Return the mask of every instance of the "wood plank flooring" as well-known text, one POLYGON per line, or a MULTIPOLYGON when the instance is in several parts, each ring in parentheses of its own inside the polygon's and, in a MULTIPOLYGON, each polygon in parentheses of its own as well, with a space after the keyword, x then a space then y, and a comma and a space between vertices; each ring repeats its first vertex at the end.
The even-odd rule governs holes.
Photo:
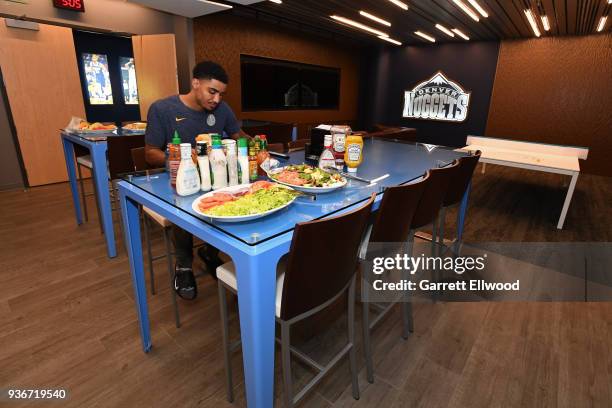
MULTIPOLYGON (((225 402, 224 377, 216 286, 208 275, 199 279, 199 298, 193 302, 179 302, 183 326, 175 329, 167 273, 163 259, 154 263, 158 295, 148 297, 154 348, 147 356, 141 350, 127 258, 120 237, 118 243, 119 257, 108 260, 103 239, 98 228, 94 204, 90 200, 90 223, 76 227, 67 183, 0 194, 0 388, 64 388, 69 392, 67 402, 12 403, 4 406, 118 407, 245 407, 240 352, 233 355, 236 401, 232 404, 225 402)), ((361 398, 356 402, 351 395, 348 365, 345 361, 307 397, 300 407, 611 407, 612 399, 612 303, 437 303, 415 304, 415 331, 406 342, 400 338, 401 329, 397 310, 381 322, 373 337, 377 380, 371 385, 365 379, 360 339, 358 345, 361 398)), ((581 175, 564 230, 558 231, 555 226, 565 196, 564 177, 489 165, 485 175, 476 173, 465 231, 465 241, 612 241, 612 178, 581 175)), ((346 322, 342 316, 328 316, 296 327, 296 345, 323 362, 345 339, 346 322), (325 326, 325 332, 312 336, 308 332, 325 326)), ((314 373, 294 361, 295 383, 304 384, 314 373)), ((162 251, 161 234, 157 230, 152 239, 156 252, 162 251)), ((280 406, 280 367, 277 363, 276 405, 280 406)), ((231 334, 238 336, 236 315, 233 309, 231 334)), ((452 231, 453 214, 448 214, 447 231, 452 231)))

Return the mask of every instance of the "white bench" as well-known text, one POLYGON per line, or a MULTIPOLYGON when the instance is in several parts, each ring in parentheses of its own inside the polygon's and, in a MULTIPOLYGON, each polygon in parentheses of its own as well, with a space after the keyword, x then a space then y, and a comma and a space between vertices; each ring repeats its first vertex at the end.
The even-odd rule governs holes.
POLYGON ((482 153, 480 160, 483 164, 481 172, 485 172, 486 163, 567 175, 572 176, 558 223, 557 228, 562 229, 573 194, 580 170, 579 159, 586 160, 589 149, 584 147, 577 147, 519 141, 487 137, 473 136, 468 136, 466 145, 462 150, 475 151, 479 149, 482 153))

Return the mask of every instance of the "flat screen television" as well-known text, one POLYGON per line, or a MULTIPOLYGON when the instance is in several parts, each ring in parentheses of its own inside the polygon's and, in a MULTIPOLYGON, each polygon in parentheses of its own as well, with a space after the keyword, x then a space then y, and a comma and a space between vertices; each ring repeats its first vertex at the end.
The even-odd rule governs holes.
POLYGON ((339 108, 340 79, 340 68, 334 68, 245 55, 241 55, 241 75, 242 111, 283 110, 298 110, 309 109, 318 110, 334 110, 339 108))

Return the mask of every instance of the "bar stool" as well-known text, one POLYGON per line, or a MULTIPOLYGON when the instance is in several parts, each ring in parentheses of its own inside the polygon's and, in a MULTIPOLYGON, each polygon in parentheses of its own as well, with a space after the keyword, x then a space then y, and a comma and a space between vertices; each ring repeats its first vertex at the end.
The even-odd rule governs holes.
MULTIPOLYGON (((413 217, 416 211, 424 190, 430 180, 429 172, 419 181, 412 184, 386 188, 380 206, 374 217, 374 221, 368 235, 364 240, 360 257, 362 261, 371 260, 372 254, 372 243, 408 243, 407 252, 411 250, 409 241, 413 217)), ((373 367, 370 337, 371 332, 374 328, 399 300, 392 302, 383 307, 369 301, 369 290, 362 290, 362 322, 364 350, 366 360, 367 378, 369 382, 373 382, 373 367), (380 308, 380 313, 370 322, 370 305, 380 308)), ((403 337, 407 338, 412 326, 412 312, 410 303, 404 302, 401 307, 403 322, 403 337)), ((367 268, 360 268, 362 273, 362 284, 367 284, 368 280, 365 275, 369 272, 367 268)))
MULTIPOLYGON (((359 399, 359 392, 354 337, 355 276, 358 265, 357 258, 360 246, 371 212, 372 204, 375 198, 374 193, 367 202, 357 209, 339 216, 297 224, 294 231, 290 250, 286 263, 279 263, 277 270, 276 299, 276 320, 281 326, 281 348, 284 392, 283 398, 285 407, 292 407, 297 403, 348 353, 351 373, 353 398, 359 399), (290 326, 328 307, 348 291, 348 344, 325 365, 319 364, 290 345, 290 326), (318 372, 308 384, 294 396, 292 383, 291 360, 291 353, 318 372), (342 237, 342 245, 337 245, 337 237, 342 237), (319 256, 311 256, 314 252, 319 256)), ((228 311, 226 295, 226 290, 239 294, 234 264, 229 262, 218 267, 217 272, 226 376, 227 400, 233 402, 233 391, 230 353, 233 348, 229 341, 228 311)))
MULTIPOLYGON (((450 182, 458 168, 458 163, 455 159, 449 166, 429 170, 423 178, 415 183, 389 189, 391 193, 389 200, 389 204, 383 205, 387 191, 385 191, 379 210, 380 214, 376 218, 368 242, 405 242, 387 240, 404 238, 407 243, 407 252, 411 257, 416 229, 432 224, 435 235, 438 214, 450 182)), ((372 329, 391 309, 394 304, 403 299, 402 306, 402 336, 405 340, 413 330, 412 305, 402 295, 402 299, 398 298, 385 307, 378 307, 382 311, 370 323, 369 314, 369 305, 363 305, 363 331, 367 378, 370 383, 374 382, 373 369, 373 361, 370 338, 372 329)), ((431 243, 431 256, 435 256, 436 252, 435 236, 431 243)), ((363 302, 369 302, 367 291, 362 291, 365 298, 361 297, 363 302)))
MULTIPOLYGON (((440 248, 444 248, 444 232, 446 213, 446 209, 459 204, 470 187, 474 171, 481 156, 481 151, 477 150, 474 154, 460 158, 458 169, 450 184, 443 201, 439 216, 440 220, 440 224, 438 236, 440 248)), ((458 213, 456 226, 457 230, 457 235, 456 244, 459 245, 461 236, 460 238, 459 228, 461 224, 459 218, 462 214, 458 213)))

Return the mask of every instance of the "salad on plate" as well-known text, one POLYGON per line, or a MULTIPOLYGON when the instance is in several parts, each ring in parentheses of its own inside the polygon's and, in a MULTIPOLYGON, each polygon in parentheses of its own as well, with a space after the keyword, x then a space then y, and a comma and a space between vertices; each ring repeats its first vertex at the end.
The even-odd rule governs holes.
POLYGON ((305 164, 291 165, 273 170, 269 173, 269 177, 275 181, 297 189, 301 191, 314 192, 324 192, 331 191, 346 185, 347 181, 342 175, 328 172, 322 169, 305 164))
POLYGON ((300 193, 288 187, 266 181, 259 181, 249 185, 233 186, 203 195, 194 201, 193 208, 199 214, 225 221, 244 221, 258 218, 279 210, 291 204, 300 193))

